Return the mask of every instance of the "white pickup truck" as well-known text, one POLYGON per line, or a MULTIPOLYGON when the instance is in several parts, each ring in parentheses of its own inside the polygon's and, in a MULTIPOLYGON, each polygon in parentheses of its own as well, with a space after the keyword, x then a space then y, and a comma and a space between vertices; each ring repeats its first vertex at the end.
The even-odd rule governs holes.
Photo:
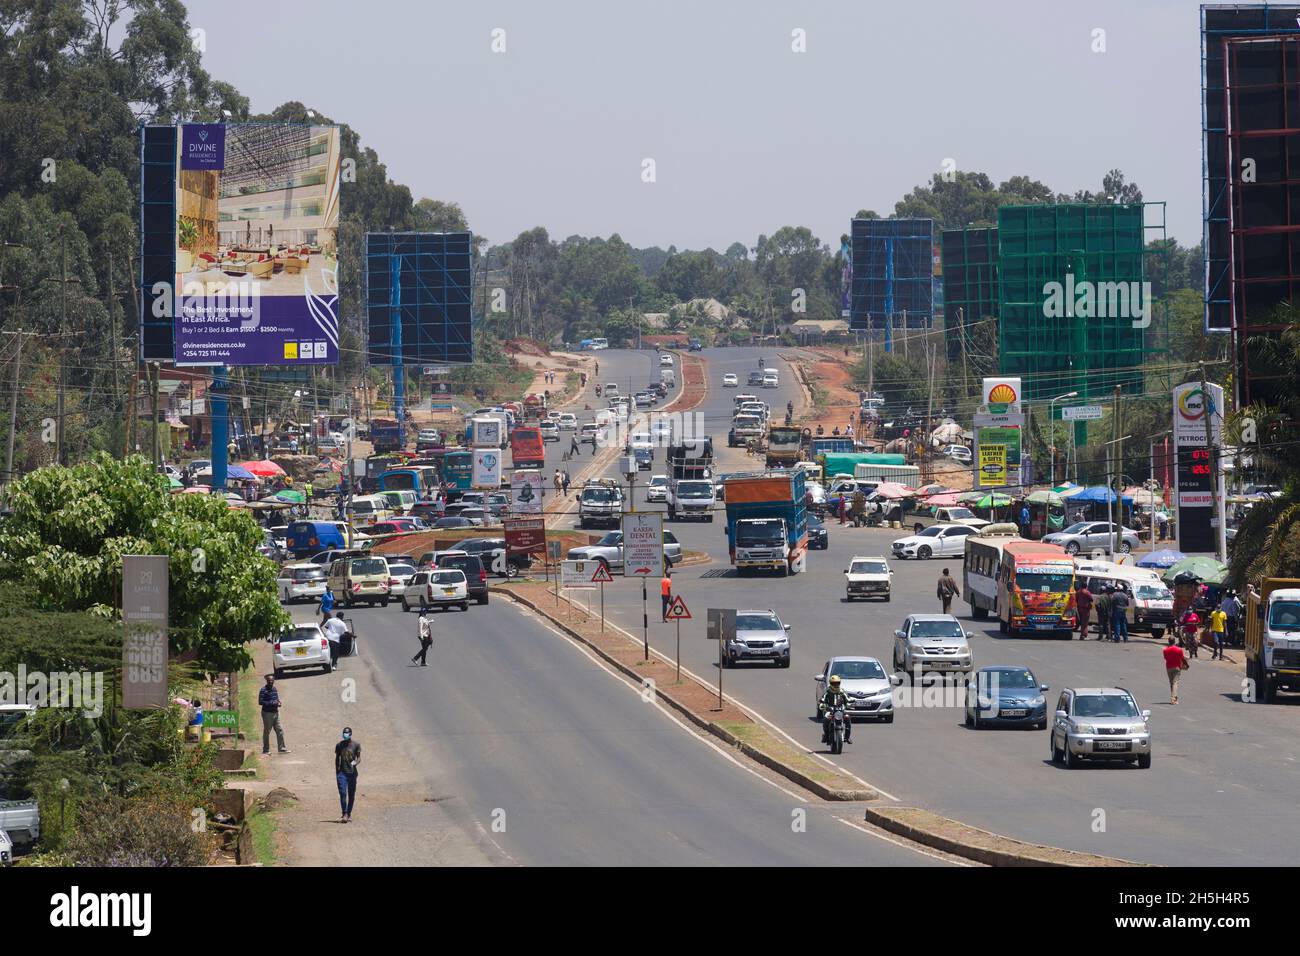
POLYGON ((699 519, 712 522, 716 503, 716 489, 711 479, 682 479, 669 482, 666 499, 669 520, 686 519, 699 519))
POLYGON ((11 864, 14 844, 33 844, 40 837, 40 814, 37 802, 30 799, 6 799, 11 796, 7 778, 12 767, 30 754, 23 742, 23 724, 35 710, 35 706, 24 704, 0 704, 0 864, 11 864))

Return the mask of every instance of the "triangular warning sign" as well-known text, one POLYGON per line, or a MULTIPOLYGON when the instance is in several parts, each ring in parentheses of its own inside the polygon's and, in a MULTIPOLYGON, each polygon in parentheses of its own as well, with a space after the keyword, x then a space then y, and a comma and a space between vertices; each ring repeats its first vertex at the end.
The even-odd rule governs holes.
POLYGON ((664 616, 665 620, 674 620, 691 619, 692 616, 684 602, 681 596, 676 596, 673 600, 667 612, 664 616))
POLYGON ((612 582, 612 577, 607 566, 603 563, 598 562, 596 570, 590 579, 594 583, 599 583, 612 582))

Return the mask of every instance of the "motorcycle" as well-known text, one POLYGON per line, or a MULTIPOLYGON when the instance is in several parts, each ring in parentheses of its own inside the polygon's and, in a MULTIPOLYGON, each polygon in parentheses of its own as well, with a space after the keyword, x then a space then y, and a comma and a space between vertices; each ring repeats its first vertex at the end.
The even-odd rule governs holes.
POLYGON ((842 753, 846 735, 845 724, 848 718, 843 707, 837 707, 830 711, 829 718, 830 725, 828 742, 831 746, 831 754, 838 755, 842 753))

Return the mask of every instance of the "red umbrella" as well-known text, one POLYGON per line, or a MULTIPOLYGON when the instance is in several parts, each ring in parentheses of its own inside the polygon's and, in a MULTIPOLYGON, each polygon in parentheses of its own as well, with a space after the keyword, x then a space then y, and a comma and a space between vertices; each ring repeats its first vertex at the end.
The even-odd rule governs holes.
POLYGON ((241 466, 258 477, 274 477, 286 475, 284 470, 278 465, 272 461, 268 460, 262 460, 258 461, 246 462, 241 466))

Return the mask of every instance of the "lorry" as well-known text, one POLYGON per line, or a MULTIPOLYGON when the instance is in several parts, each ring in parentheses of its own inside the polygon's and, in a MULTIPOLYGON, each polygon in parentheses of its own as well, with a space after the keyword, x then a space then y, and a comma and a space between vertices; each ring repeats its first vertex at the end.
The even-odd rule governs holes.
POLYGON ((990 525, 990 521, 978 517, 966 506, 934 506, 914 513, 907 518, 911 522, 914 534, 918 534, 927 527, 936 524, 960 524, 982 529, 990 525))
POLYGON ((519 426, 510 431, 510 443, 513 467, 517 470, 534 468, 541 469, 545 467, 545 452, 540 428, 536 426, 519 426))
MULTIPOLYGON (((887 481, 899 483, 911 488, 919 488, 921 484, 920 467, 915 465, 866 462, 856 464, 853 470, 854 479, 877 482, 887 481)), ((891 457, 878 455, 870 457, 891 457)))
POLYGON ((713 462, 712 440, 708 436, 669 446, 667 453, 668 475, 669 481, 665 496, 670 521, 681 517, 698 517, 711 522, 717 498, 712 474, 713 462))
POLYGON ((617 483, 611 479, 591 479, 585 484, 579 496, 579 526, 584 529, 594 525, 619 526, 623 508, 623 497, 621 489, 617 483))
POLYGON ((728 447, 746 446, 750 440, 761 439, 764 435, 764 424, 762 419, 759 415, 741 413, 735 416, 728 434, 728 447))
POLYGON ((1244 610, 1246 674, 1254 689, 1253 700, 1258 703, 1275 703, 1277 690, 1300 690, 1300 578, 1265 578, 1248 588, 1246 606, 1244 610))
POLYGON ((728 478, 724 484, 724 492, 730 560, 741 575, 755 569, 779 570, 785 576, 803 571, 807 547, 808 525, 805 507, 805 479, 802 471, 794 470, 728 478))
POLYGON ((0 704, 0 865, 12 864, 15 845, 32 845, 39 839, 41 824, 39 805, 17 778, 20 765, 31 756, 28 741, 27 719, 35 712, 35 706, 30 704, 0 704))
POLYGON ((769 468, 792 468, 802 459, 802 430, 796 425, 769 425, 767 440, 766 465, 769 468))
POLYGON ((380 418, 371 419, 369 431, 370 439, 375 452, 396 451, 402 449, 404 444, 401 426, 396 419, 380 418))

